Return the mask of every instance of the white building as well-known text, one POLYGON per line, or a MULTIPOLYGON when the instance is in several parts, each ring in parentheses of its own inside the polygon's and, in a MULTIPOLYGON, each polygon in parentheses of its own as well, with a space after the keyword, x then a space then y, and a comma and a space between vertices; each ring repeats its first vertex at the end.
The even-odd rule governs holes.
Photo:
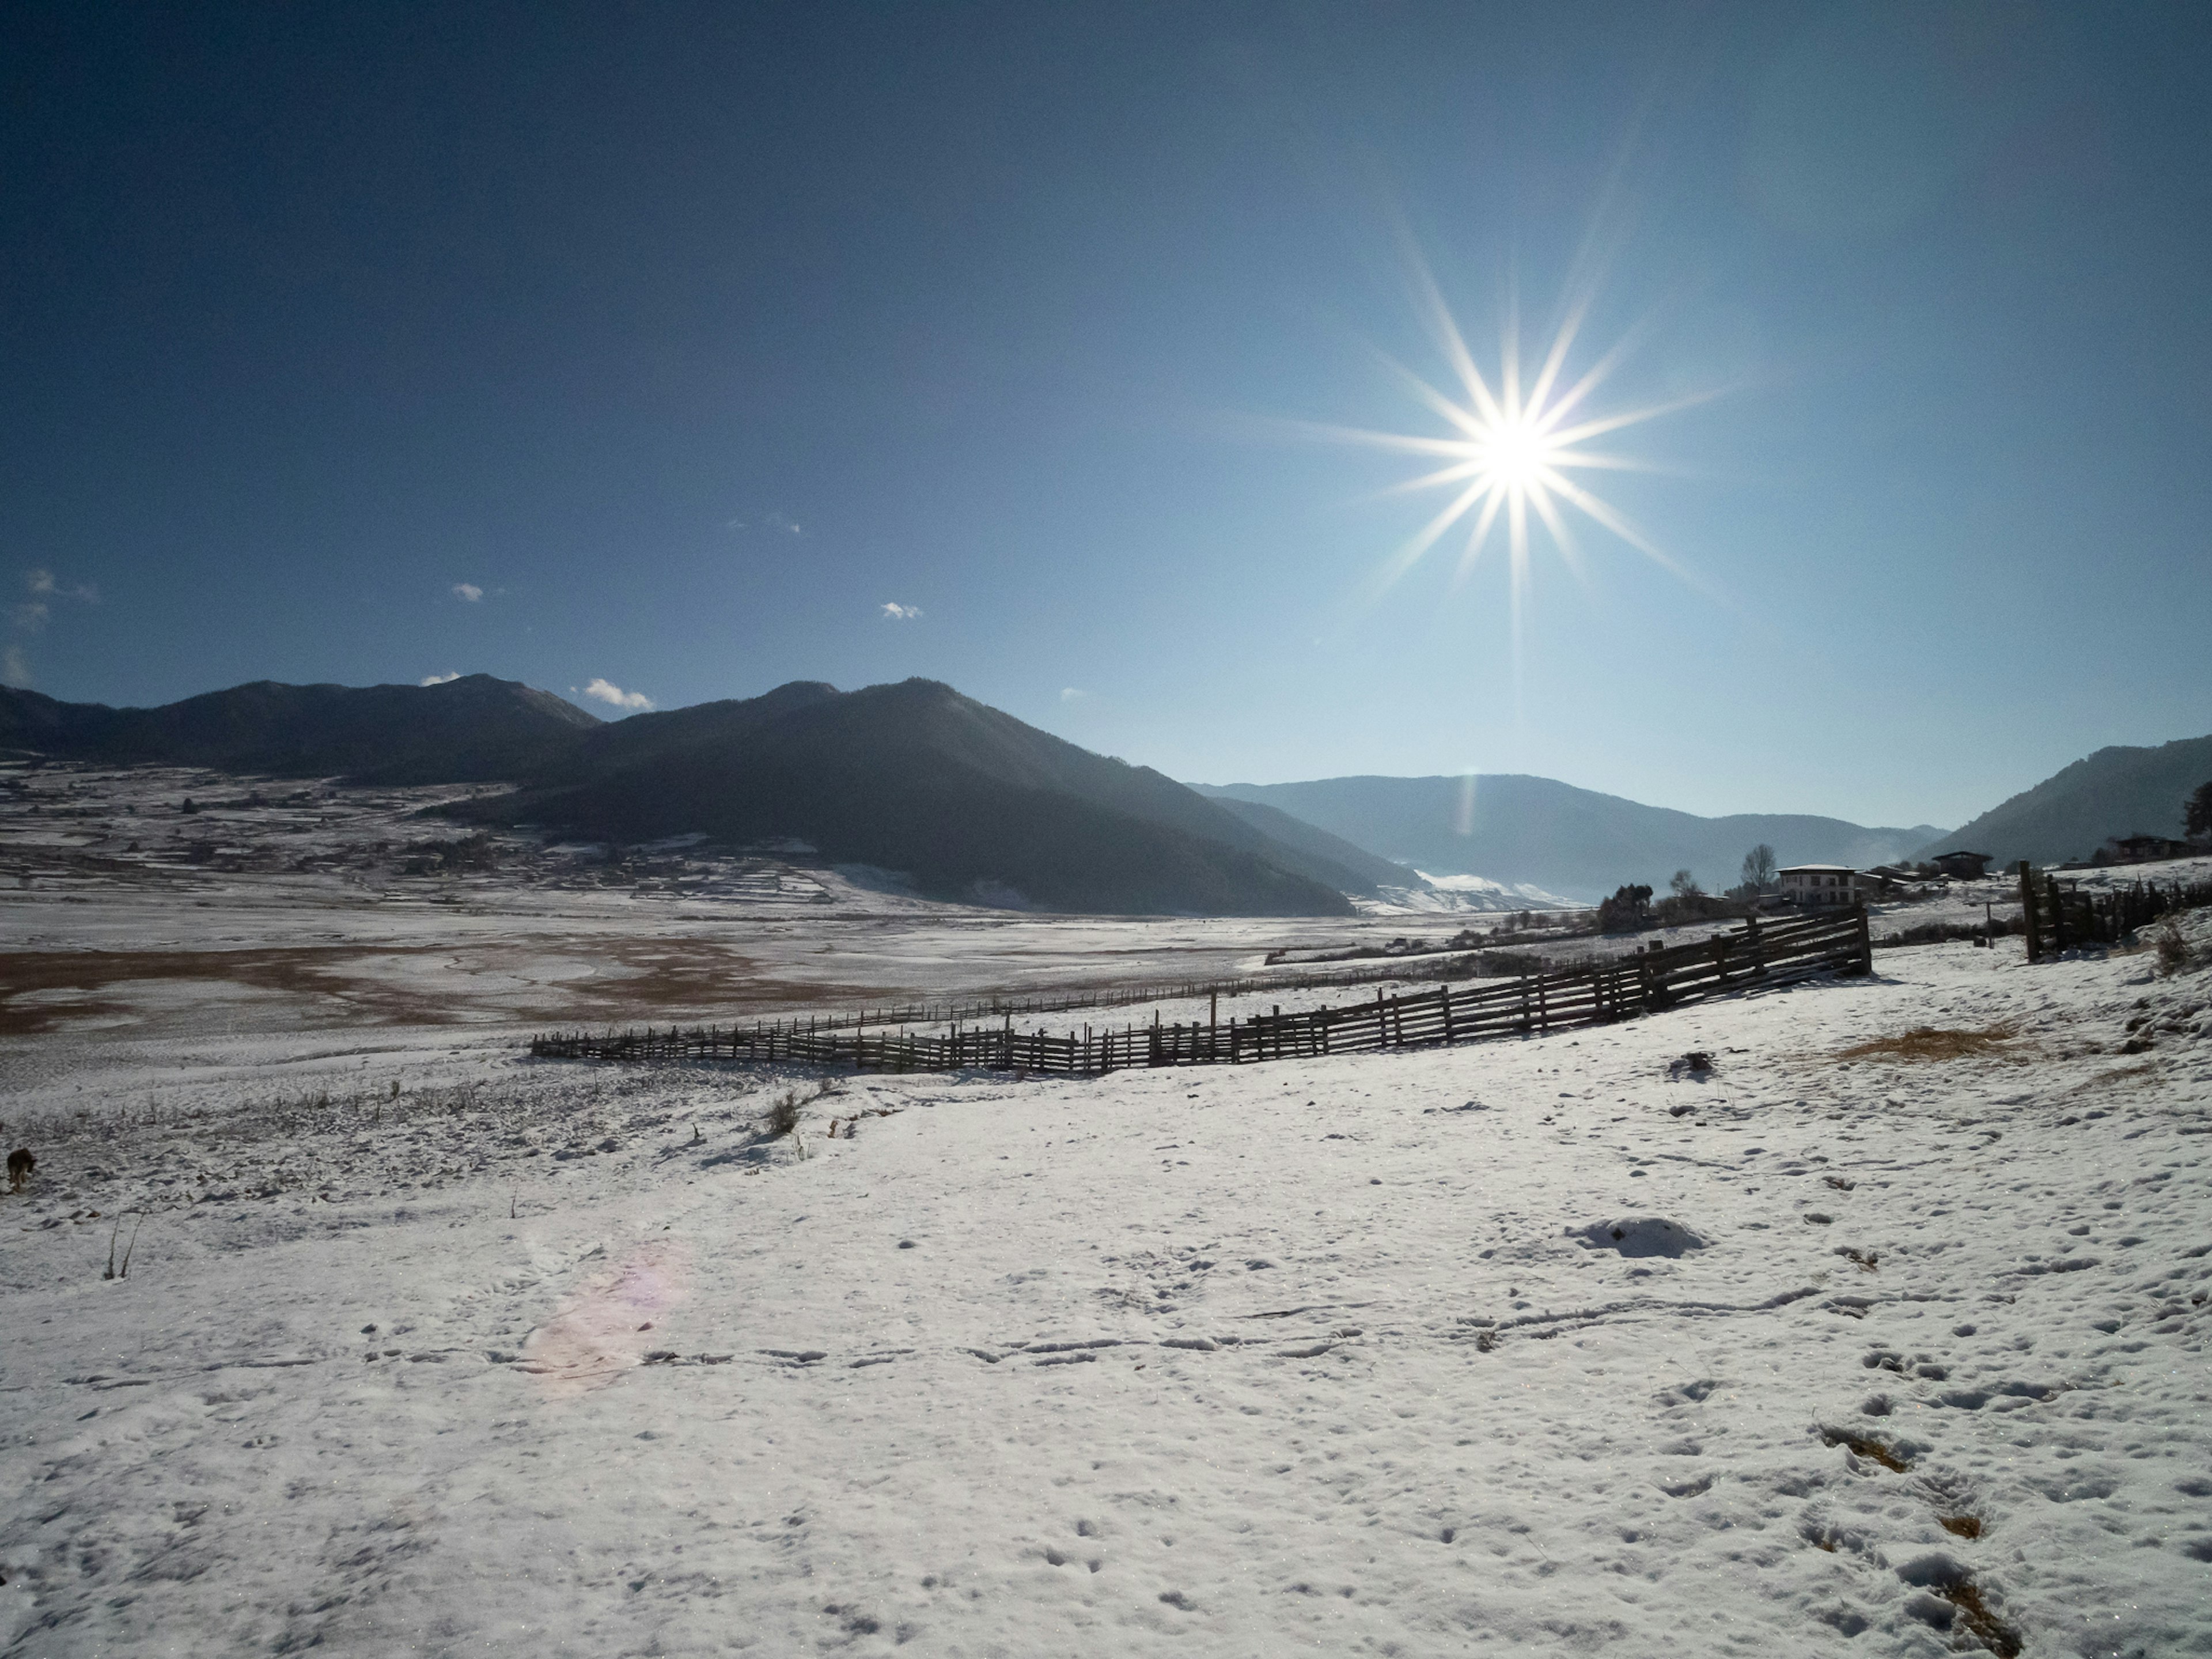
POLYGON ((1778 873, 1782 896, 1787 902, 1807 908, 1856 903, 1860 894, 1855 871, 1850 866, 1820 864, 1810 864, 1783 868, 1778 873))

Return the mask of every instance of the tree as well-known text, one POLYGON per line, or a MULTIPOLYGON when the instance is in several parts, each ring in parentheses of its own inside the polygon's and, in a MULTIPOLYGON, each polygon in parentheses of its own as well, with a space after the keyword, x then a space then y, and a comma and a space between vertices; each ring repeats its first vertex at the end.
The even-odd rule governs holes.
POLYGON ((2212 780, 2199 785, 2185 802, 2185 830, 2190 836, 2212 836, 2212 780))
POLYGON ((1653 890, 1644 884, 1620 886, 1613 896, 1603 901, 1598 910, 1599 926, 1602 931, 1612 932, 1637 929, 1647 925, 1650 916, 1650 903, 1653 890))
POLYGON ((1703 890, 1692 872, 1687 867, 1675 872, 1670 881, 1670 890, 1675 898, 1686 901, 1704 896, 1703 890))
POLYGON ((1777 872, 1776 856, 1771 845, 1761 842, 1745 854, 1741 868, 1742 885, 1754 893, 1765 892, 1774 885, 1777 872))

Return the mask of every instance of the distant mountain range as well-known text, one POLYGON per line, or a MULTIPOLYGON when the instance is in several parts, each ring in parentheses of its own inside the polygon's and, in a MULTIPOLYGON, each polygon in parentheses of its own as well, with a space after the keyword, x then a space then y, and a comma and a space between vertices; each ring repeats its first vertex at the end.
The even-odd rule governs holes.
POLYGON ((1528 884, 1589 902, 1629 882, 1663 888, 1676 870, 1688 867, 1710 891, 1736 884, 1744 854, 1762 842, 1772 847, 1782 863, 1830 862, 1863 866, 1899 859, 1942 835, 1936 827, 1869 828, 1825 817, 1750 814, 1710 818, 1641 804, 1539 777, 1515 774, 1407 778, 1356 776, 1271 785, 1193 786, 1206 795, 1273 806, 1376 854, 1433 875, 1478 875, 1508 884, 1528 884))
POLYGON ((282 776, 344 776, 362 783, 392 785, 501 780, 518 776, 563 750, 603 722, 553 694, 481 674, 430 686, 383 685, 364 688, 258 682, 149 709, 62 702, 33 691, 0 687, 0 745, 116 763, 185 765, 282 776))
POLYGON ((933 896, 1091 913, 1343 915, 1381 882, 1419 885, 1418 878, 1309 826, 1283 823, 1284 841, 1254 823, 1273 815, 1218 805, 1155 771, 1096 756, 928 680, 845 693, 821 683, 792 683, 764 696, 604 723, 554 696, 515 683, 476 676, 430 686, 246 685, 149 710, 64 703, 33 692, 0 689, 0 746, 115 763, 162 763, 388 785, 501 780, 520 787, 464 810, 482 819, 534 822, 578 836, 631 842, 695 832, 739 842, 796 836, 834 860, 881 866, 933 896))
POLYGON ((2051 863, 2090 855, 2108 838, 2141 833, 2179 838, 2185 832, 2184 800, 2195 788, 2212 779, 2212 736, 2173 741, 2157 747, 2112 746, 2100 750, 1968 823, 1945 842, 1993 854, 2002 862, 2051 863))
POLYGON ((1832 818, 1778 814, 1701 817, 1527 775, 1346 777, 1275 785, 1184 786, 1154 770, 1095 755, 927 679, 845 692, 819 682, 793 682, 763 696, 604 722, 552 694, 482 674, 430 686, 246 685, 147 710, 62 702, 32 691, 0 688, 0 747, 114 763, 164 763, 283 776, 336 776, 375 785, 508 781, 517 788, 454 811, 624 843, 698 832, 736 843, 798 837, 832 860, 896 872, 927 895, 1092 914, 1348 915, 1352 896, 1493 908, 1544 904, 1546 892, 1589 902, 1626 882, 1661 886, 1684 867, 1712 890, 1734 884, 1746 851, 1764 842, 1783 861, 1870 866, 1956 847, 2054 862, 2133 830, 2178 835, 2184 795, 2212 775, 2212 738, 2100 750, 1950 835, 1932 827, 1869 828, 1832 818))

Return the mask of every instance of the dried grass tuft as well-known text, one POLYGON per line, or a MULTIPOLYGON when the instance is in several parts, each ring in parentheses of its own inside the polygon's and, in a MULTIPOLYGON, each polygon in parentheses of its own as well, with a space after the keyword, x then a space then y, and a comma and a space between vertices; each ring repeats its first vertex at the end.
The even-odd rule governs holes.
POLYGON ((1895 1036, 1871 1040, 1838 1050, 1833 1058, 1840 1061, 1869 1059, 1884 1059, 1902 1061, 1932 1061, 1965 1058, 1984 1054, 2013 1039, 2019 1034, 2012 1026, 1999 1024, 1977 1030, 1917 1027, 1895 1036))

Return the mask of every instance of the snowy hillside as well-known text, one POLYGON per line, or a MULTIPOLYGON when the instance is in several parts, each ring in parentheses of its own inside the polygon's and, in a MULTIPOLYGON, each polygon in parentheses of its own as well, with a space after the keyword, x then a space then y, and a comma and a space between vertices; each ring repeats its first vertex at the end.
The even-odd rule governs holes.
POLYGON ((84 1048, 20 1085, 5 1115, 42 1159, 28 1195, 0 1200, 0 1653, 347 1652, 1350 1653, 2179 1654, 2212 1646, 2212 1456, 2204 1434, 2212 1049, 2204 970, 2160 978, 2148 952, 2027 966, 2008 942, 1883 952, 1876 975, 1542 1039, 1449 1050, 1042 1084, 992 1075, 852 1080, 808 1108, 798 1143, 756 1136, 776 1078, 526 1063, 507 1032, 410 1030, 84 1048), (127 1278, 103 1279, 113 1224, 137 1240, 127 1278))

